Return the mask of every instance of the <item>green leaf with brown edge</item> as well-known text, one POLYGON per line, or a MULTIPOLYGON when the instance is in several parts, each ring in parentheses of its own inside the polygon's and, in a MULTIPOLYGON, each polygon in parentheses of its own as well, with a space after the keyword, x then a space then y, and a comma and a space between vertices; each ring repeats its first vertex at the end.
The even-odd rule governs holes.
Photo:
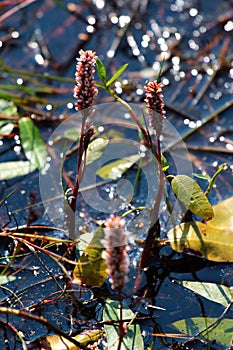
POLYGON ((107 267, 105 261, 102 257, 102 253, 104 249, 103 245, 102 245, 101 241, 104 237, 103 226, 100 226, 96 231, 92 239, 85 249, 84 253, 82 255, 79 259, 74 269, 73 275, 76 280, 81 284, 85 284, 88 286, 101 286, 105 281, 108 275, 106 271, 107 267))
POLYGON ((109 142, 109 140, 106 140, 102 138, 98 138, 94 140, 88 145, 86 156, 86 165, 90 164, 94 161, 100 158, 103 154, 109 142))
MULTIPOLYGON (((122 339, 121 350, 140 350, 144 349, 144 344, 139 325, 135 323, 133 323, 127 328, 127 332, 122 339)), ((115 321, 119 321, 120 317, 119 302, 115 300, 107 300, 103 312, 103 322, 115 321)), ((114 325, 105 324, 104 327, 106 333, 108 344, 108 349, 114 350, 118 350, 119 327, 119 323, 114 325)), ((123 320, 128 320, 128 323, 134 317, 134 313, 130 310, 126 303, 123 302, 123 320)))
POLYGON ((30 162, 34 165, 35 165, 37 169, 42 170, 47 160, 47 156, 48 156, 46 147, 39 130, 35 125, 31 119, 26 117, 24 117, 19 119, 19 128, 21 144, 23 148, 25 155, 30 162))
POLYGON ((182 252, 186 249, 190 249, 199 252, 205 258, 212 261, 219 262, 233 262, 233 257, 232 253, 233 249, 233 237, 232 230, 224 229, 217 228, 208 224, 203 223, 199 222, 187 222, 176 226, 176 227, 171 229, 168 233, 168 238, 170 242, 172 249, 178 252, 182 252))
POLYGON ((208 221, 208 224, 217 228, 231 230, 231 231, 233 235, 233 197, 230 197, 218 203, 217 205, 213 206, 214 213, 214 217, 212 220, 208 221))
POLYGON ((194 336, 203 330, 204 330, 210 325, 216 322, 215 326, 203 332, 202 334, 206 339, 208 341, 214 341, 223 346, 233 346, 232 340, 233 336, 233 320, 229 318, 223 318, 219 323, 217 318, 192 317, 194 318, 182 319, 171 324, 175 329, 180 331, 180 332, 188 334, 190 336, 194 336))
POLYGON ((9 161, 11 162, 6 162, 0 163, 0 181, 10 179, 17 177, 26 175, 30 173, 36 169, 36 166, 31 163, 32 162, 26 161, 9 161))
POLYGON ((129 156, 126 158, 124 158, 108 163, 99 169, 98 168, 97 175, 99 176, 103 179, 107 180, 108 179, 115 180, 120 177, 124 173, 134 164, 140 159, 140 155, 139 154, 136 154, 129 156))
POLYGON ((207 197, 202 190, 195 180, 185 175, 178 175, 173 178, 171 184, 172 188, 177 198, 186 205, 191 212, 195 214, 201 218, 205 220, 209 220, 214 217, 213 209, 207 197))
POLYGON ((107 81, 106 86, 109 87, 120 75, 124 72, 128 65, 129 64, 126 64, 122 65, 112 77, 107 81))
POLYGON ((213 283, 202 282, 194 281, 177 281, 177 283, 203 297, 216 303, 218 303, 226 307, 233 301, 233 291, 231 287, 226 286, 213 283))

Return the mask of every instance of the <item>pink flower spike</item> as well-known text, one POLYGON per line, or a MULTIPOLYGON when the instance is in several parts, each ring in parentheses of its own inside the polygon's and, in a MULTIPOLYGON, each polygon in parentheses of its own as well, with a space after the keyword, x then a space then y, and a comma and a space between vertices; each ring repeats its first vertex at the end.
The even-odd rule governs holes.
POLYGON ((107 270, 110 277, 110 281, 112 285, 112 288, 120 290, 124 285, 127 281, 127 274, 129 270, 129 266, 130 262, 129 257, 127 252, 129 248, 128 244, 128 240, 129 232, 124 230, 124 226, 125 224, 124 220, 117 216, 115 217, 112 213, 110 218, 106 220, 104 231, 105 237, 101 242, 106 249, 102 254, 102 257, 106 260, 107 270))
POLYGON ((79 111, 92 106, 94 102, 95 96, 97 95, 98 91, 95 85, 94 77, 95 67, 94 69, 97 58, 96 53, 90 50, 85 51, 81 50, 79 52, 80 57, 77 60, 75 79, 76 84, 74 88, 74 97, 77 99, 75 105, 75 110, 79 111))
POLYGON ((163 87, 162 83, 158 83, 157 81, 152 81, 154 82, 148 82, 145 86, 145 92, 146 96, 145 100, 146 106, 149 110, 148 111, 150 115, 150 122, 157 135, 160 136, 162 131, 164 119, 166 113, 164 108, 164 104, 162 90, 163 87))

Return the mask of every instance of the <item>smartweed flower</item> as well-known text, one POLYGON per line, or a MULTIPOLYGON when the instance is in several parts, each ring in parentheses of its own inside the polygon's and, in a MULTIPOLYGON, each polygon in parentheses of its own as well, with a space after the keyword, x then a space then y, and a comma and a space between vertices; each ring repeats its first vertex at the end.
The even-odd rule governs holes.
POLYGON ((108 267, 107 271, 110 277, 110 281, 113 288, 120 291, 121 289, 127 281, 127 274, 129 270, 129 265, 130 263, 127 251, 129 250, 128 241, 129 232, 124 230, 125 223, 124 220, 117 216, 116 217, 112 214, 109 219, 106 220, 104 230, 105 238, 101 241, 106 249, 102 254, 102 257, 106 260, 106 264, 108 267))
POLYGON ((94 68, 97 58, 96 53, 90 50, 85 51, 81 50, 79 52, 80 57, 77 60, 75 79, 76 84, 74 88, 74 97, 77 99, 75 105, 75 110, 79 111, 92 106, 94 102, 94 99, 98 92, 97 88, 95 86, 94 76, 95 68, 94 68))
POLYGON ((146 94, 145 100, 146 106, 148 110, 150 117, 150 122, 152 127, 155 131, 157 136, 159 137, 160 136, 162 131, 165 114, 164 104, 162 90, 163 86, 162 83, 158 83, 157 81, 152 81, 154 82, 148 82, 145 86, 145 96, 146 94))

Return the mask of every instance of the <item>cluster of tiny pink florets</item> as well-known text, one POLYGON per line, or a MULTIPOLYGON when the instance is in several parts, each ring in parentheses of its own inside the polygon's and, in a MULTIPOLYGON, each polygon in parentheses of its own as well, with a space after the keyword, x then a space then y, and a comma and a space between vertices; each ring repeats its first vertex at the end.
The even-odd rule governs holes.
POLYGON ((77 60, 75 79, 76 84, 74 88, 74 97, 76 98, 75 107, 77 111, 79 111, 92 106, 94 102, 94 99, 98 92, 97 88, 95 86, 94 75, 95 69, 95 65, 97 58, 96 53, 90 50, 85 51, 81 50, 79 52, 80 57, 77 60))
POLYGON ((127 274, 129 270, 129 263, 130 265, 129 257, 127 252, 129 248, 128 245, 128 240, 129 232, 123 229, 125 224, 124 220, 117 216, 111 215, 109 219, 106 220, 104 231, 105 237, 102 241, 102 243, 106 249, 102 254, 102 257, 106 260, 106 264, 108 267, 107 271, 110 277, 110 281, 114 289, 120 290, 124 285, 127 281, 127 274))
POLYGON ((163 86, 162 83, 158 83, 157 81, 152 81, 154 82, 148 82, 145 86, 145 100, 146 106, 148 109, 150 116, 150 121, 151 125, 156 132, 157 135, 160 135, 162 130, 165 114, 164 104, 162 90, 163 86))

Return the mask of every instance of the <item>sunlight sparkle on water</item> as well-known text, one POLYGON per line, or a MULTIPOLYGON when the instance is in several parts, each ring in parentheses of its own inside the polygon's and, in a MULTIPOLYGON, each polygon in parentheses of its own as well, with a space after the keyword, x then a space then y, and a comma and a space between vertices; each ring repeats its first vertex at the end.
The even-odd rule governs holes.
POLYGON ((215 140, 215 136, 214 138, 213 136, 209 138, 209 140, 212 144, 215 140))
POLYGON ((53 107, 51 104, 47 104, 49 105, 46 105, 46 109, 49 111, 51 111, 53 107))
POLYGON ((231 151, 233 151, 233 145, 229 143, 227 143, 226 146, 227 149, 231 151))
POLYGON ((121 15, 119 18, 119 23, 120 27, 124 27, 126 25, 130 22, 130 17, 125 15, 121 15))
POLYGON ((113 24, 117 24, 119 20, 117 16, 116 15, 112 15, 110 18, 110 19, 113 24))
POLYGON ((199 45, 192 39, 188 41, 189 47, 193 50, 197 51, 199 49, 199 45))
POLYGON ((195 17, 198 13, 198 10, 195 8, 191 8, 189 12, 189 13, 191 17, 195 17))
POLYGON ((73 103, 69 102, 68 104, 67 102, 67 107, 68 109, 72 109, 73 107, 73 103))
POLYGON ((17 31, 13 31, 11 34, 12 38, 16 39, 19 38, 19 32, 17 31))
POLYGON ((198 73, 197 69, 192 69, 191 72, 192 76, 197 76, 198 74, 198 73))
POLYGON ((224 29, 224 30, 228 32, 229 31, 233 30, 233 21, 230 20, 225 24, 224 29))
POLYGON ((103 0, 93 0, 94 5, 99 9, 103 9, 105 5, 105 1, 103 0))
POLYGON ((96 22, 96 18, 92 16, 89 16, 87 20, 89 21, 87 22, 91 25, 94 25, 96 22))
POLYGON ((45 61, 42 55, 40 54, 36 54, 35 57, 35 61, 40 65, 44 65, 45 61))
POLYGON ((93 33, 95 29, 92 25, 88 25, 86 28, 87 32, 89 33, 93 33))
POLYGON ((20 85, 24 84, 23 83, 23 79, 22 78, 18 78, 17 80, 17 84, 20 85))

